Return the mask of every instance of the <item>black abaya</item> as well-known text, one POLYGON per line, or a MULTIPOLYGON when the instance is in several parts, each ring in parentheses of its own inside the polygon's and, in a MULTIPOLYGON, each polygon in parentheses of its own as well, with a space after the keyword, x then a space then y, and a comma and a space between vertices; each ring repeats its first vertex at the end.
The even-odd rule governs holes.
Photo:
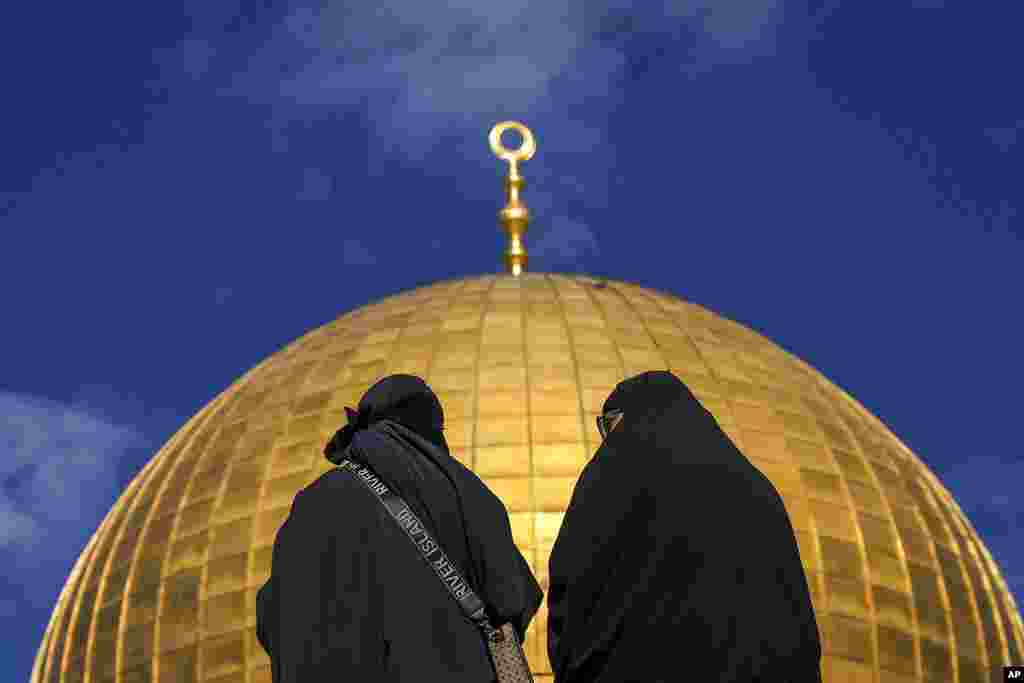
POLYGON ((623 410, 623 417, 584 469, 574 491, 550 559, 548 646, 556 683, 608 683, 694 680, 704 683, 820 683, 821 642, 792 526, 775 486, 747 460, 679 379, 667 372, 649 372, 619 383, 603 410, 623 410))
MULTIPOLYGON (((274 544, 271 577, 257 595, 257 637, 271 658, 273 683, 315 683, 319 681, 461 681, 477 683, 495 680, 480 629, 466 618, 443 585, 374 495, 349 472, 333 469, 299 492, 274 544)), ((512 623, 522 636, 543 600, 540 588, 513 541, 506 509, 499 499, 469 470, 450 455, 441 432, 443 419, 439 402, 421 379, 406 375, 393 375, 372 386, 350 417, 352 423, 337 434, 325 452, 333 462, 346 458, 366 465, 407 502, 425 524, 485 604, 493 623, 512 623)))

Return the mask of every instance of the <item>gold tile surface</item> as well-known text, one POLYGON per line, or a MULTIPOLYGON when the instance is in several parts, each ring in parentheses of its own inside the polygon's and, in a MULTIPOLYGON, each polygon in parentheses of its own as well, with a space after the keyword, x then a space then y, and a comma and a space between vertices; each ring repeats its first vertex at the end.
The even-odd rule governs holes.
MULTIPOLYGON (((757 333, 689 302, 631 284, 609 281, 602 288, 590 277, 527 273, 520 277, 486 276, 436 283, 365 306, 308 333, 254 367, 191 418, 132 481, 101 524, 65 583, 36 658, 31 683, 270 683, 269 661, 255 640, 254 593, 270 572, 271 545, 297 491, 325 470, 321 445, 370 384, 392 371, 421 374, 439 394, 447 415, 446 435, 454 455, 485 480, 509 508, 513 536, 546 589, 548 559, 576 478, 599 441, 593 420, 609 391, 625 376, 648 369, 670 368, 685 380, 755 465, 776 484, 791 515, 823 636, 825 680, 831 683, 980 683, 1024 652, 1021 616, 994 561, 947 489, 881 422, 817 371, 757 333)), ((545 652, 546 611, 543 607, 530 629, 525 649, 539 682, 552 680, 545 652)))

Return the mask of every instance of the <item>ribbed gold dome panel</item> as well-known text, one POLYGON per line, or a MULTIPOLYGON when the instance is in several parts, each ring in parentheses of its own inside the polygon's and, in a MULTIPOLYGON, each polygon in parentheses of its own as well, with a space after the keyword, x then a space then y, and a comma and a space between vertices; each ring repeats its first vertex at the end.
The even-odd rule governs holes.
MULTIPOLYGON (((355 310, 301 338, 250 371, 199 412, 156 454, 124 492, 89 543, 63 589, 37 657, 31 683, 245 683, 270 683, 269 662, 255 638, 255 592, 269 574, 272 542, 296 492, 327 469, 321 446, 343 419, 343 405, 354 405, 371 382, 394 371, 420 374, 438 391, 448 417, 447 437, 455 454, 487 481, 508 506, 517 543, 546 587, 546 564, 576 477, 598 442, 593 416, 619 379, 648 369, 671 368, 685 380, 749 457, 781 490, 796 530, 823 634, 826 681, 862 683, 981 683, 1006 662, 1022 663, 1022 619, 994 561, 951 495, 921 461, 867 411, 813 369, 755 332, 671 296, 619 282, 600 283, 585 277, 527 274, 520 277, 490 276, 434 284, 355 310)), ((530 631, 527 647, 535 673, 548 673, 543 608, 530 631)))

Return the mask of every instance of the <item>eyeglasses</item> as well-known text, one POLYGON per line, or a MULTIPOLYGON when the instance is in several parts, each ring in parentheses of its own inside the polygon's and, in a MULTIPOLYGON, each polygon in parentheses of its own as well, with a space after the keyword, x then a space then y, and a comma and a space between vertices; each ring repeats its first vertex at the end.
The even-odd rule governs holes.
POLYGON ((623 411, 619 410, 613 410, 601 415, 597 416, 597 427, 602 439, 605 439, 618 423, 623 416, 623 411))

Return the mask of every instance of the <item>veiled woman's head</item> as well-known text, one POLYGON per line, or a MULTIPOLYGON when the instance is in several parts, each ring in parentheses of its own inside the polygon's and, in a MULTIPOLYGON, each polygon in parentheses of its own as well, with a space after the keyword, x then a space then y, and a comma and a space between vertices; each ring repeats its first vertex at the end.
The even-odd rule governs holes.
POLYGON ((656 415, 682 399, 695 398, 682 381, 671 372, 660 370, 645 372, 626 379, 619 383, 605 401, 599 421, 599 429, 604 437, 624 421, 636 420, 656 415))
POLYGON ((325 448, 325 455, 333 461, 339 458, 341 453, 349 444, 355 432, 369 427, 378 421, 387 420, 399 423, 442 448, 447 449, 443 434, 444 424, 443 408, 437 396, 422 378, 407 374, 394 374, 383 378, 370 387, 361 398, 357 409, 346 408, 349 423, 338 431, 325 448))
POLYGON ((419 377, 407 374, 393 374, 378 381, 365 392, 358 405, 358 414, 369 424, 380 420, 387 419, 400 423, 427 438, 433 433, 442 431, 444 426, 444 415, 442 406, 436 395, 425 381, 419 377))

